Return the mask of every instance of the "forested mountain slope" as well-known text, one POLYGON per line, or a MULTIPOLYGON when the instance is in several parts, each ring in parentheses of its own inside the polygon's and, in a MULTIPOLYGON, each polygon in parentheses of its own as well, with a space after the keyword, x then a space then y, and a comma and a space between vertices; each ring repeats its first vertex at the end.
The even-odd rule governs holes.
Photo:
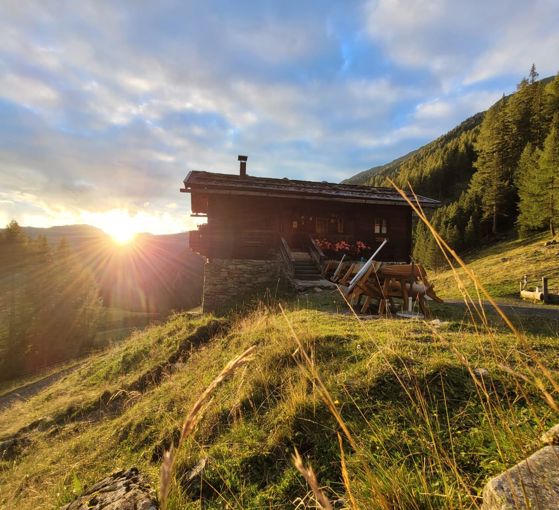
POLYGON ((475 158, 474 143, 484 116, 483 112, 470 117, 452 130, 426 145, 404 156, 384 165, 375 167, 360 173, 344 181, 345 183, 378 186, 389 186, 387 179, 391 179, 401 186, 405 186, 409 180, 417 192, 446 202, 459 196, 462 191, 467 188, 468 183, 474 171, 473 165, 475 158))
MULTIPOLYGON (((494 239, 514 227, 521 236, 548 230, 553 237, 559 226, 559 76, 537 81, 537 71, 532 67, 529 77, 519 83, 516 92, 499 100, 486 112, 476 114, 445 135, 417 150, 393 162, 358 174, 346 182, 379 186, 389 186, 389 178, 402 188, 410 183, 416 192, 441 200, 445 205, 435 212, 432 218, 434 225, 455 249, 460 250, 475 246, 484 241, 494 239)), ((414 258, 433 268, 443 263, 439 250, 423 224, 418 224, 415 231, 414 258)))
POLYGON ((99 346, 100 333, 107 331, 114 322, 123 327, 137 324, 123 318, 135 316, 123 311, 136 312, 144 324, 148 317, 165 316, 172 310, 191 309, 200 303, 202 286, 203 259, 187 249, 186 233, 160 236, 141 234, 128 246, 118 246, 103 232, 86 224, 42 229, 22 228, 13 220, 6 228, 0 230, 0 380, 36 371, 52 364, 79 356, 99 346), (122 321, 113 320, 118 308, 122 321))

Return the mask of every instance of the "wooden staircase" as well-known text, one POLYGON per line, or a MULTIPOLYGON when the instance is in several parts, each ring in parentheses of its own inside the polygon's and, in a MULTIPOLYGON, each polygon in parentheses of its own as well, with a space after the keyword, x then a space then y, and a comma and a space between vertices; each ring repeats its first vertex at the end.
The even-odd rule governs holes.
POLYGON ((294 280, 315 281, 322 280, 323 278, 315 262, 308 252, 292 252, 293 258, 294 280))
POLYGON ((334 289, 336 288, 335 284, 325 279, 322 274, 320 269, 321 265, 320 260, 323 256, 322 252, 315 249, 314 243, 310 242, 308 251, 292 251, 284 238, 280 238, 280 253, 287 276, 293 287, 298 291, 334 289))

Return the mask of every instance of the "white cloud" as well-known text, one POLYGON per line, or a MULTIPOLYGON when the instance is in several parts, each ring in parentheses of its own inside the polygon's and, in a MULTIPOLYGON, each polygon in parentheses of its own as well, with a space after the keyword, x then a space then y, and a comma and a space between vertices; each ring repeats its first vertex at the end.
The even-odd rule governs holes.
POLYGON ((444 98, 437 98, 417 104, 412 118, 417 121, 436 122, 442 122, 448 125, 453 125, 473 114, 485 110, 498 100, 502 94, 501 91, 481 91, 469 92, 444 98))
POLYGON ((502 8, 503 3, 387 0, 366 3, 367 18, 358 18, 363 10, 346 7, 356 17, 348 23, 352 31, 338 23, 334 3, 318 9, 314 3, 284 2, 215 8, 210 2, 147 2, 140 9, 135 2, 103 3, 95 1, 70 2, 58 10, 50 3, 9 1, 0 4, 0 108, 7 108, 0 124, 0 189, 23 193, 14 206, 2 202, 0 209, 25 211, 25 218, 37 218, 39 206, 52 221, 89 211, 140 210, 148 201, 150 213, 182 215, 189 203, 177 191, 189 168, 237 172, 236 154, 249 153, 249 173, 335 180, 367 167, 376 158, 390 159, 447 130, 466 117, 487 107, 502 91, 477 91, 461 82, 481 80, 522 65, 538 41, 545 53, 540 67, 554 65, 556 38, 552 0, 536 0, 533 14, 525 15, 528 8, 513 0, 510 13, 502 8), (402 66, 430 70, 439 80, 414 81, 399 75, 402 66), (385 50, 382 56, 362 31, 367 23, 368 34, 385 50), (524 40, 514 41, 514 33, 524 17, 525 23, 518 32, 524 40), (372 54, 354 46, 365 41, 372 54), (23 196, 44 198, 35 205, 23 196))
POLYGON ((46 84, 34 78, 21 75, 14 74, 9 71, 0 74, 0 97, 30 107, 42 109, 55 107, 59 101, 59 94, 52 88, 46 84))
POLYGON ((555 0, 533 0, 529 2, 518 0, 474 0, 459 2, 452 0, 370 0, 366 5, 367 24, 368 32, 375 41, 379 42, 390 57, 403 66, 429 70, 443 81, 447 89, 454 83, 469 83, 494 77, 504 73, 521 76, 526 73, 532 62, 536 62, 543 74, 554 74, 558 65, 556 59, 559 54, 559 3, 555 0))
POLYGON ((496 43, 480 54, 473 64, 465 83, 472 83, 482 81, 504 73, 515 74, 520 77, 527 75, 532 63, 536 63, 539 72, 542 77, 555 74, 559 71, 559 3, 555 0, 537 0, 525 4, 520 8, 510 13, 510 17, 504 24, 501 37, 496 43))

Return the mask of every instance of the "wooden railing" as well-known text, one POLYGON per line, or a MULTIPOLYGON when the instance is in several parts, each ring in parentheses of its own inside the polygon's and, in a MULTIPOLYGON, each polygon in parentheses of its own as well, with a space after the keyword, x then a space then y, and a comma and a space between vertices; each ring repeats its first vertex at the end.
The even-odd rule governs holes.
POLYGON ((324 260, 325 260, 325 256, 322 250, 316 243, 314 239, 310 235, 308 238, 308 249, 310 254, 321 273, 322 273, 324 260))
POLYGON ((293 276, 294 272, 294 262, 295 260, 287 242, 282 236, 279 243, 280 254, 284 267, 289 276, 293 276))

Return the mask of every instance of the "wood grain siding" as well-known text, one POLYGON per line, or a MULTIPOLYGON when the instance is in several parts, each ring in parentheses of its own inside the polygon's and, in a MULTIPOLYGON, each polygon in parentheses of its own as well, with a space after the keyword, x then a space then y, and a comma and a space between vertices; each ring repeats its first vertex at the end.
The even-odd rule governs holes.
MULTIPOLYGON (((213 173, 193 170, 186 177, 182 191, 191 193, 193 215, 207 215, 207 223, 191 234, 190 245, 194 250, 210 259, 236 259, 271 260, 279 254, 280 239, 284 238, 294 250, 308 250, 309 238, 318 239, 328 246, 332 256, 337 255, 340 250, 347 250, 359 257, 377 248, 386 237, 389 241, 378 256, 379 260, 408 262, 412 249, 412 212, 405 199, 392 189, 318 182, 213 173), (366 247, 359 250, 355 247, 362 244, 366 247)), ((434 208, 441 204, 437 201, 424 197, 417 197, 422 208, 434 208)))
POLYGON ((380 260, 407 262, 411 251, 411 210, 404 206, 376 205, 305 201, 294 199, 209 195, 208 200, 208 224, 200 229, 203 235, 201 240, 193 234, 191 242, 192 248, 209 258, 272 259, 278 254, 280 237, 284 237, 296 250, 299 244, 310 236, 314 238, 326 239, 331 242, 345 241, 351 244, 360 241, 374 248, 387 236, 389 242, 379 256, 380 260), (375 232, 375 221, 386 227, 386 232, 375 232))

